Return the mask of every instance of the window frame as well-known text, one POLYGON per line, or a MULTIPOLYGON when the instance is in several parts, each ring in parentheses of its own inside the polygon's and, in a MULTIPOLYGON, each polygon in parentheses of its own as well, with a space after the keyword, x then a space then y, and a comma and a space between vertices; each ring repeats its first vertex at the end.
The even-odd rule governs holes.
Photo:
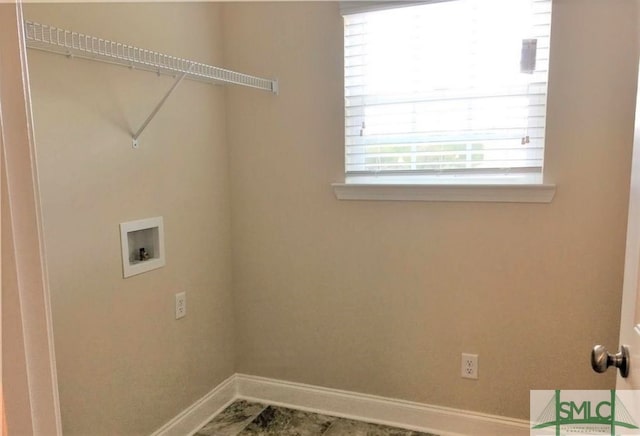
MULTIPOLYGON (((417 181, 414 174, 406 175, 368 175, 354 177, 346 172, 346 161, 343 169, 345 173, 345 182, 331 184, 338 200, 389 200, 412 201, 498 202, 537 203, 550 203, 555 196, 556 185, 545 181, 544 165, 538 174, 498 177, 479 174, 466 174, 429 177, 422 177, 417 181)), ((360 1, 340 3, 341 14, 358 13, 391 8, 395 8, 427 3, 435 3, 455 0, 431 0, 423 1, 387 2, 383 1, 373 2, 360 1)), ((548 106, 548 89, 546 96, 548 106)))

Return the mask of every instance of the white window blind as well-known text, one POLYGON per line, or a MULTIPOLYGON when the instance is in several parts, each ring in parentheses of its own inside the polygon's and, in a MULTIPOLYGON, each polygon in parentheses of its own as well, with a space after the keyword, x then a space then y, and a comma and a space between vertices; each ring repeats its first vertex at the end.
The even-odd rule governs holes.
POLYGON ((392 181, 430 181, 439 176, 499 177, 526 174, 542 175, 551 14, 551 0, 453 0, 353 14, 354 8, 344 8, 346 177, 348 182, 388 177, 392 181))

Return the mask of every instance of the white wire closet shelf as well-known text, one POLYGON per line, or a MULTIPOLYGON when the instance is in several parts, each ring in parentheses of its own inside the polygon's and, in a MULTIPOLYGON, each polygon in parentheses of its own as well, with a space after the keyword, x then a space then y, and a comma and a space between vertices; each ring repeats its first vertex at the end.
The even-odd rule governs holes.
POLYGON ((185 78, 221 84, 232 84, 245 86, 278 93, 278 81, 259 77, 237 72, 133 46, 55 27, 31 21, 25 21, 25 35, 28 48, 51 52, 73 57, 86 58, 164 74, 175 75, 185 74, 185 78))
POLYGON ((132 133, 132 145, 134 149, 139 147, 138 139, 168 98, 185 78, 216 84, 233 84, 278 93, 278 84, 277 80, 266 79, 237 72, 129 45, 59 28, 52 26, 25 20, 25 37, 27 48, 60 54, 70 57, 76 57, 114 64, 147 71, 175 76, 176 80, 172 86, 156 106, 137 131, 132 133))

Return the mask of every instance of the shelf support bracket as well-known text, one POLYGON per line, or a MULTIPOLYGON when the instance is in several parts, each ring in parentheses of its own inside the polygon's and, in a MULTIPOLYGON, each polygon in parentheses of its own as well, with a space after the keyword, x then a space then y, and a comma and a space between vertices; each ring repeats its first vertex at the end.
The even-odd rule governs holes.
POLYGON ((164 104, 168 98, 192 69, 194 65, 192 62, 187 71, 183 72, 180 76, 178 76, 172 86, 156 106, 137 131, 132 137, 132 145, 134 149, 137 149, 139 146, 138 138, 143 132, 147 126, 155 116, 164 104))

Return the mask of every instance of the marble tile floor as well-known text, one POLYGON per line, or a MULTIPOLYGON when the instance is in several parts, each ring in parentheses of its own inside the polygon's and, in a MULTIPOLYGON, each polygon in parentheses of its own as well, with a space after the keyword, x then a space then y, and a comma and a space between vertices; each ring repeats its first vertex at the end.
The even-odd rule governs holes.
POLYGON ((340 435, 353 436, 437 436, 431 434, 363 422, 307 412, 241 400, 237 400, 220 413, 197 432, 194 436, 336 436, 340 435))

